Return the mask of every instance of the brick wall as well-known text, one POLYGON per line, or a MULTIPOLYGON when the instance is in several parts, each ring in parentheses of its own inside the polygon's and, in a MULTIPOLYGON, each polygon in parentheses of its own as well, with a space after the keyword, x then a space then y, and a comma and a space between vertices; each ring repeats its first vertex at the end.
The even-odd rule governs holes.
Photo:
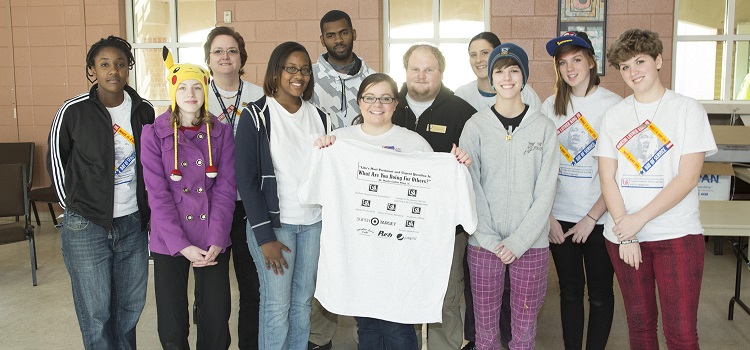
POLYGON ((277 0, 236 1, 216 0, 217 24, 231 26, 242 34, 246 42, 249 56, 245 69, 245 79, 252 82, 261 83, 263 78, 270 54, 277 45, 286 41, 296 41, 304 45, 310 54, 313 64, 325 49, 319 41, 320 32, 319 21, 324 14, 334 8, 347 12, 350 16, 357 34, 357 39, 354 45, 354 51, 366 61, 368 65, 378 70, 382 70, 382 42, 380 38, 382 31, 381 1, 373 0, 346 1, 326 0, 277 0), (223 13, 228 10, 233 12, 233 24, 223 24, 223 13))
MULTIPOLYGON (((112 34, 125 37, 125 0, 0 0, 0 77, 0 142, 33 141, 37 144, 35 187, 49 184, 42 157, 46 152, 46 140, 51 122, 57 109, 64 100, 87 90, 89 85, 85 76, 85 55, 89 46, 100 38, 112 34), (13 115, 14 106, 17 111, 17 120, 13 115)), ((293 40, 304 44, 314 60, 325 50, 319 41, 319 18, 332 8, 346 11, 352 18, 358 36, 354 50, 373 68, 382 71, 382 0, 216 0, 217 23, 223 26, 223 12, 230 9, 233 14, 233 27, 243 35, 248 45, 249 56, 245 79, 259 84, 262 80, 268 57, 275 46, 284 41, 293 40)), ((552 93, 555 74, 544 45, 556 32, 557 0, 493 0, 491 4, 491 29, 504 41, 516 42, 528 51, 531 61, 530 82, 543 100, 552 93)), ((611 44, 622 31, 633 27, 649 28, 660 33, 665 44, 664 63, 661 73, 662 81, 666 86, 671 86, 671 65, 674 0, 608 0, 607 45, 611 44)), ((603 79, 603 86, 622 95, 629 93, 616 71, 607 66, 607 74, 603 79)))
MULTIPOLYGON (((543 101, 554 92, 555 72, 550 58, 545 49, 546 42, 552 38, 557 29, 558 2, 551 0, 519 1, 512 0, 493 0, 491 6, 491 30, 500 37, 503 42, 510 41, 520 45, 528 52, 530 59, 530 76, 529 81, 543 101)), ((628 29, 635 28, 650 29, 659 33, 664 45, 664 61, 660 75, 663 85, 671 87, 672 65, 673 16, 674 0, 608 0, 607 5, 607 32, 606 43, 608 49, 621 33, 628 29)), ((625 96, 631 93, 615 69, 607 65, 602 81, 602 86, 616 93, 625 96)))
POLYGON ((0 85, 0 123, 2 127, 0 142, 31 141, 36 143, 34 187, 49 185, 44 159, 47 149, 47 138, 50 126, 56 112, 63 101, 88 90, 89 86, 85 73, 85 55, 89 46, 100 38, 112 34, 124 36, 125 9, 123 0, 0 0, 0 18, 5 19, 3 4, 9 8, 9 17, 0 23, 0 72, 4 73, 9 70, 10 79, 2 79, 0 84, 15 81, 9 89, 0 85), (11 115, 14 106, 18 117, 9 124, 6 115, 11 115), (10 57, 3 51, 3 44, 10 43, 10 57), (6 96, 10 96, 11 104, 6 104, 6 96), (9 62, 10 68, 5 68, 9 62))

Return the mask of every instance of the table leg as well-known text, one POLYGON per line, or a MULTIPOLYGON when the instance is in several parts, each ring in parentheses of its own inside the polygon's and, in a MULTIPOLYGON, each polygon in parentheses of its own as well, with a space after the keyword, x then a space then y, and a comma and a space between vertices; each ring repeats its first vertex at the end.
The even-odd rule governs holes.
POLYGON ((743 237, 737 237, 737 241, 733 242, 733 247, 736 254, 737 260, 736 275, 735 288, 735 292, 734 296, 730 300, 729 305, 728 320, 733 320, 734 310, 735 303, 741 307, 746 313, 750 314, 750 308, 740 299, 741 285, 741 277, 743 265, 743 260, 749 259, 745 255, 743 251, 745 246, 743 243, 743 237))

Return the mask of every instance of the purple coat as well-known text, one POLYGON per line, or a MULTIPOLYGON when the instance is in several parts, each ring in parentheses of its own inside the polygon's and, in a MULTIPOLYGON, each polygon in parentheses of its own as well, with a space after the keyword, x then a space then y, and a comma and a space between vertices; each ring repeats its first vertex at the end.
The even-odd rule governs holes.
POLYGON ((211 141, 213 164, 218 170, 218 176, 213 179, 207 177, 205 171, 208 164, 208 145, 206 137, 206 124, 202 125, 198 131, 178 131, 178 167, 182 174, 182 180, 174 182, 168 176, 174 168, 174 149, 173 126, 169 121, 171 112, 167 111, 156 119, 153 125, 145 125, 142 133, 141 150, 144 181, 148 192, 148 200, 152 213, 151 219, 150 250, 156 253, 174 256, 181 255, 179 251, 191 245, 207 250, 212 245, 221 247, 223 252, 231 244, 230 233, 236 197, 236 184, 234 164, 234 141, 231 126, 223 124, 214 117, 214 126, 211 132, 211 141))

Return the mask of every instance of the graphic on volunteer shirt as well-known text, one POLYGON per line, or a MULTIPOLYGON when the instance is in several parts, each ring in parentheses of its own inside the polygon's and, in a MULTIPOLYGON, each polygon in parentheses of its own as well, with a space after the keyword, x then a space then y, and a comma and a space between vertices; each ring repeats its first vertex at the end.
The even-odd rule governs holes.
POLYGON ((135 174, 135 166, 136 154, 134 144, 134 137, 116 123, 113 126, 115 149, 115 168, 114 183, 116 186, 130 183, 133 179, 135 174))
POLYGON ((364 163, 359 163, 356 178, 358 182, 357 187, 358 202, 355 210, 358 214, 357 223, 357 232, 364 236, 375 238, 391 238, 396 237, 398 241, 416 241, 419 237, 419 227, 426 226, 419 224, 424 221, 430 208, 429 204, 420 197, 419 193, 431 190, 431 175, 400 169, 391 169, 378 166, 371 166, 364 163), (366 234, 374 227, 380 228, 386 225, 391 227, 372 235, 366 234))
POLYGON ((619 151, 638 172, 642 175, 646 174, 673 146, 672 142, 666 137, 656 125, 647 120, 644 123, 632 130, 617 143, 616 147, 619 151))
POLYGON ((560 152, 571 165, 575 165, 579 162, 589 153, 595 148, 598 135, 591 125, 587 121, 579 111, 571 118, 561 125, 557 130, 558 139, 560 140, 560 152))

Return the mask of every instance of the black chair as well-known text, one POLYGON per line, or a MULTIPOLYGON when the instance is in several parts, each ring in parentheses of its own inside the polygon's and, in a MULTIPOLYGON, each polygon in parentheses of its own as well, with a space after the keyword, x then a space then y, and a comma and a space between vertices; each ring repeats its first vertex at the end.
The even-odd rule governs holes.
POLYGON ((37 264, 34 233, 34 226, 31 225, 29 211, 29 204, 26 171, 24 164, 2 164, 0 167, 0 191, 2 191, 4 199, 0 203, 0 217, 24 217, 23 222, 13 222, 5 224, 0 224, 0 244, 14 243, 29 240, 29 245, 33 285, 37 286, 37 278, 36 276, 37 264))
POLYGON ((53 203, 58 203, 59 201, 57 195, 53 186, 47 186, 49 187, 37 188, 33 189, 29 192, 29 196, 31 204, 37 225, 41 226, 37 209, 36 204, 37 201, 42 202, 46 202, 54 224, 56 227, 58 224, 56 214, 53 208, 53 203))
POLYGON ((33 176, 33 160, 35 148, 35 144, 32 142, 17 142, 15 143, 0 143, 0 164, 21 164, 25 166, 27 177, 26 181, 25 181, 27 189, 31 189, 33 176))
MULTIPOLYGON (((0 164, 24 164, 28 176, 27 183, 27 189, 31 189, 31 187, 33 176, 33 160, 35 145, 33 142, 17 142, 13 143, 0 143, 0 164)), ((16 221, 20 220, 17 216, 16 221)))

